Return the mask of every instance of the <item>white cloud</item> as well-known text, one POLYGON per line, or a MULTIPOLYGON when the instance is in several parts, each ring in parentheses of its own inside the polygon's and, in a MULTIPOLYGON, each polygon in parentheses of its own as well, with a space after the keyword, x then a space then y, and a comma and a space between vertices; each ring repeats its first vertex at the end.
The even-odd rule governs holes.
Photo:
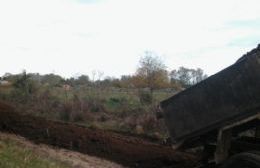
MULTIPOLYGON (((1 60, 0 65, 0 74, 7 72, 17 73, 24 69, 34 72, 49 73, 54 71, 65 76, 71 76, 77 72, 90 74, 93 69, 103 70, 106 75, 118 76, 124 74, 133 73, 137 65, 140 56, 144 50, 151 50, 155 51, 163 56, 169 69, 176 68, 181 65, 191 67, 201 67, 208 73, 212 74, 231 64, 248 50, 256 46, 253 42, 246 46, 238 46, 228 45, 236 40, 251 37, 260 37, 259 30, 253 26, 247 27, 236 25, 229 25, 229 22, 245 20, 259 21, 260 15, 260 2, 256 0, 243 1, 239 0, 219 1, 199 0, 195 1, 185 0, 100 0, 95 4, 95 0, 82 2, 77 0, 46 0, 42 1, 36 0, 11 0, 7 1, 0 1, 0 56, 1 60)), ((252 39, 256 44, 256 38, 252 39)))

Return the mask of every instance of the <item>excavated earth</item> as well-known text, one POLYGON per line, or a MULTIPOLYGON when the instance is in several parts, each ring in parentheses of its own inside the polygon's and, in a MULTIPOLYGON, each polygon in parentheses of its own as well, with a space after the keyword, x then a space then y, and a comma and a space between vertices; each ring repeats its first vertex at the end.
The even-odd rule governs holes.
POLYGON ((24 137, 38 144, 39 143, 46 144, 72 150, 91 155, 110 160, 121 164, 128 167, 164 167, 185 168, 194 167, 198 160, 198 158, 192 154, 176 151, 175 151, 170 147, 153 143, 143 139, 100 130, 88 128, 74 124, 47 120, 43 118, 19 114, 10 106, 0 102, 0 131, 16 134, 24 137))

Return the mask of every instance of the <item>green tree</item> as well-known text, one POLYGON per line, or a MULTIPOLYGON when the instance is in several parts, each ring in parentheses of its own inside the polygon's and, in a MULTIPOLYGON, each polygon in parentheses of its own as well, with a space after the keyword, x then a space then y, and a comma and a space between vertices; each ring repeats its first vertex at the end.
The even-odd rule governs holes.
POLYGON ((177 70, 172 70, 170 74, 170 77, 171 83, 179 83, 184 88, 186 88, 198 83, 207 78, 207 76, 208 75, 204 74, 203 70, 199 68, 195 69, 191 69, 183 67, 181 67, 177 70))
POLYGON ((193 84, 196 84, 202 81, 207 78, 207 75, 203 73, 205 72, 201 69, 201 68, 197 68, 197 69, 192 71, 192 80, 193 84))
POLYGON ((75 80, 76 85, 88 85, 90 82, 89 76, 85 75, 82 75, 80 76, 76 79, 75 80))
POLYGON ((43 76, 41 81, 43 82, 41 83, 47 84, 51 86, 57 86, 62 85, 60 84, 64 82, 64 80, 61 76, 53 74, 48 74, 43 76))
POLYGON ((23 71, 23 73, 19 75, 17 75, 17 77, 13 84, 14 87, 13 96, 17 99, 21 101, 26 101, 32 97, 38 90, 39 87, 37 85, 35 81, 30 78, 32 77, 25 72, 27 71, 23 71))

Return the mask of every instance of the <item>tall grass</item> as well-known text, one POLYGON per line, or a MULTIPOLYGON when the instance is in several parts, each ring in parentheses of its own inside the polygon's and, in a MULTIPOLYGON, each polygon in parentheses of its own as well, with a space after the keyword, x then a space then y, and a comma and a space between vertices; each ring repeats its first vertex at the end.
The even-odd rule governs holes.
POLYGON ((51 160, 47 158, 43 158, 32 151, 28 149, 21 147, 15 142, 14 142, 10 140, 1 140, 0 143, 0 168, 68 168, 68 166, 64 164, 57 161, 51 160))
POLYGON ((103 88, 80 86, 74 87, 68 91, 60 87, 41 86, 38 91, 29 97, 29 99, 21 101, 16 100, 25 98, 19 94, 15 95, 15 94, 20 92, 13 92, 11 87, 8 92, 6 89, 0 90, 0 99, 4 99, 11 102, 16 107, 17 111, 43 117, 50 119, 60 120, 68 122, 74 122, 88 126, 99 127, 97 128, 119 131, 124 131, 133 133, 137 132, 150 133, 158 133, 165 134, 165 130, 162 122, 156 120, 155 115, 156 107, 158 103, 174 94, 174 91, 161 90, 157 90, 153 92, 152 98, 149 91, 137 89, 103 88))

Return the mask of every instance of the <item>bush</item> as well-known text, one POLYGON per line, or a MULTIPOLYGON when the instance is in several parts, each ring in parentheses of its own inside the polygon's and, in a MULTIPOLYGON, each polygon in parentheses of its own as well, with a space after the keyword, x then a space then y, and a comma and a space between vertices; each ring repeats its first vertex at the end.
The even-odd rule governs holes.
POLYGON ((77 122, 79 122, 84 121, 84 117, 83 113, 78 111, 76 112, 73 111, 71 115, 71 117, 72 121, 77 122))
POLYGON ((111 108, 121 108, 125 106, 126 104, 127 106, 127 99, 124 97, 119 98, 113 97, 111 97, 107 102, 108 106, 111 108))
POLYGON ((143 130, 150 131, 148 130, 153 130, 157 128, 157 124, 158 124, 157 120, 155 116, 151 114, 147 114, 140 116, 138 119, 137 123, 145 129, 143 130))
POLYGON ((139 99, 141 104, 145 104, 148 105, 152 103, 153 99, 152 94, 150 92, 146 91, 140 91, 138 95, 139 99))
POLYGON ((64 121, 69 121, 71 117, 72 106, 69 104, 64 104, 63 107, 64 108, 60 111, 59 116, 60 114, 60 119, 64 121))

